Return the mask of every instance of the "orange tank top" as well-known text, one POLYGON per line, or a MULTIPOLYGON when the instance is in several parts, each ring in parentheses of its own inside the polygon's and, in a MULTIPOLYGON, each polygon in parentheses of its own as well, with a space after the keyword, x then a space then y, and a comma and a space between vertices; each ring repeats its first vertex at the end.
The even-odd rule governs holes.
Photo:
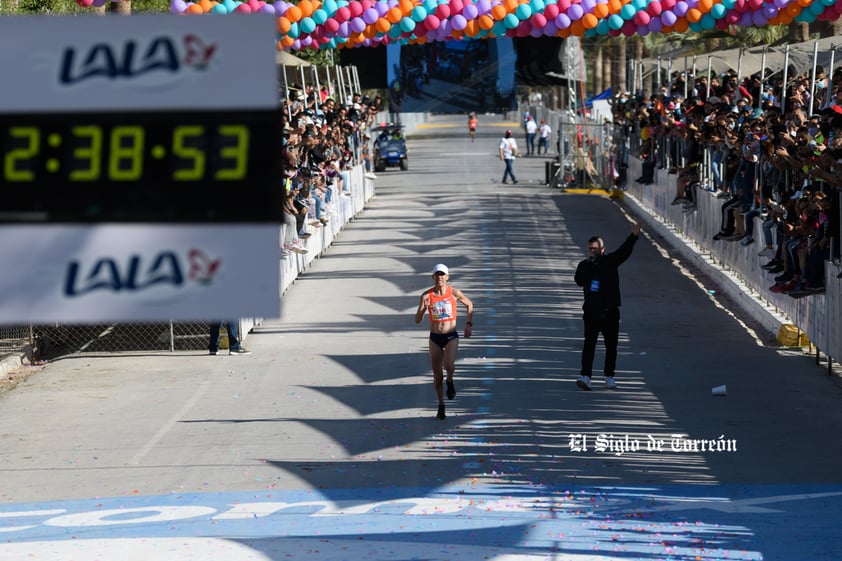
POLYGON ((444 295, 436 295, 434 288, 430 290, 430 298, 429 311, 431 323, 435 323, 456 320, 457 310, 457 300, 453 294, 452 287, 448 286, 444 295))

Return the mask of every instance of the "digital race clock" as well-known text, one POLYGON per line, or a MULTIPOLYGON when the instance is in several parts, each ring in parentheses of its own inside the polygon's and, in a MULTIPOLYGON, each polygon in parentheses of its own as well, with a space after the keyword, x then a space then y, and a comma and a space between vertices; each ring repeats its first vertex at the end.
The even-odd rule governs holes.
POLYGON ((281 161, 282 122, 280 110, 246 111, 185 111, 72 113, 20 113, 0 115, 0 221, 105 222, 280 222, 282 218, 281 161))

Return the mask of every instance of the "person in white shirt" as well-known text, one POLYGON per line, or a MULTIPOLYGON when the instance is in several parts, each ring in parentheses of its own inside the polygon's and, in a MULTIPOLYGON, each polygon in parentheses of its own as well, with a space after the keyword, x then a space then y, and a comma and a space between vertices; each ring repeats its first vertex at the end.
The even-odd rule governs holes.
POLYGON ((526 130, 526 142, 527 156, 531 156, 534 154, 535 150, 534 140, 537 132, 538 132, 538 126, 532 116, 528 116, 527 121, 525 126, 526 130))
POLYGON ((541 123, 538 129, 539 139, 537 152, 540 156, 542 147, 543 147, 544 151, 544 155, 548 153, 549 143, 549 139, 552 131, 550 127, 545 120, 541 120, 541 123))
POLYGON ((518 182, 513 171, 513 162, 516 156, 519 154, 516 142, 514 138, 512 138, 512 131, 507 129, 504 136, 500 141, 498 149, 500 158, 506 165, 501 183, 506 184, 507 182, 507 177, 511 177, 512 183, 517 184, 518 182))

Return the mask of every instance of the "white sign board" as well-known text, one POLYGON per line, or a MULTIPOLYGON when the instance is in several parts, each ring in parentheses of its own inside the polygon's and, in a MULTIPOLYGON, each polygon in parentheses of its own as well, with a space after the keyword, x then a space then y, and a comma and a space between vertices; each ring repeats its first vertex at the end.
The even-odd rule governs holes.
POLYGON ((0 17, 0 75, 3 83, 0 89, 0 111, 138 110, 189 109, 261 109, 277 107, 277 72, 275 64, 275 18, 256 16, 236 18, 188 17, 161 14, 157 15, 57 17, 0 17))
POLYGON ((102 321, 149 321, 173 318, 208 320, 244 317, 278 317, 279 311, 278 227, 271 225, 160 225, 107 224, 98 226, 49 224, 5 226, 0 231, 4 271, 0 278, 0 300, 3 317, 35 323, 64 322, 92 323, 102 321))

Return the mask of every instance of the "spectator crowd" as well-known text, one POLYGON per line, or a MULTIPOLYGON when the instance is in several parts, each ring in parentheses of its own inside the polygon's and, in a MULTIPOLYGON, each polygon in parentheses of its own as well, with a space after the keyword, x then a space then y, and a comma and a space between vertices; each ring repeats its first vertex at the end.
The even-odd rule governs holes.
POLYGON ((355 165, 365 164, 368 178, 373 178, 369 156, 371 132, 384 103, 380 97, 372 98, 355 93, 345 105, 336 102, 325 87, 318 89, 308 86, 291 85, 282 91, 281 102, 284 117, 283 158, 284 176, 284 220, 280 242, 285 256, 291 252, 307 254, 306 241, 312 234, 312 229, 324 226, 335 212, 337 197, 350 196, 351 184, 348 173, 355 165))
POLYGON ((801 73, 789 67, 785 84, 782 72, 768 70, 740 78, 735 71, 696 77, 677 72, 672 74, 670 82, 651 95, 632 96, 627 92, 615 96, 612 107, 615 127, 615 159, 619 168, 614 178, 619 188, 626 180, 627 146, 640 157, 642 172, 637 183, 653 184, 658 169, 675 178, 676 191, 672 203, 688 214, 697 211, 697 200, 705 191, 721 200, 721 227, 712 235, 715 240, 738 243, 749 251, 757 239, 763 239, 759 257, 768 261, 761 267, 775 275, 770 291, 800 297, 824 291, 825 260, 839 257, 840 217, 839 193, 842 186, 842 65, 829 75, 818 65, 815 70, 801 73))

